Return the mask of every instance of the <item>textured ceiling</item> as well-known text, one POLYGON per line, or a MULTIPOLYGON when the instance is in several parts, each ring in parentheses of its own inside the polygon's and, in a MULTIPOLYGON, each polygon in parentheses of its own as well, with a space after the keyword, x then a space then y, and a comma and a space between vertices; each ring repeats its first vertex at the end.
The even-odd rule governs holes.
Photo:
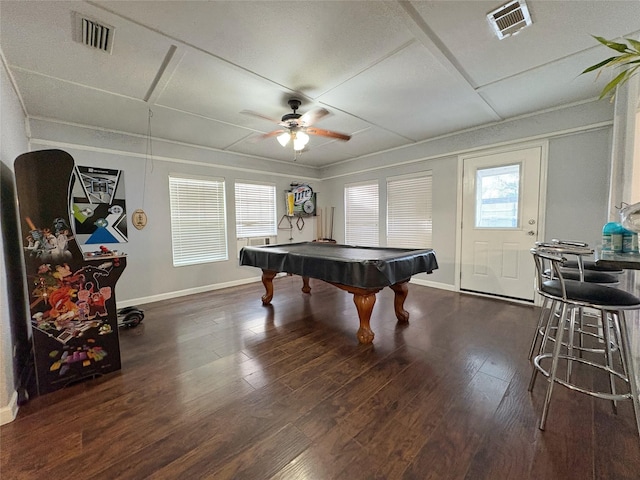
POLYGON ((293 161, 292 147, 283 148, 272 138, 260 140, 260 135, 280 128, 275 122, 241 113, 247 109, 275 119, 290 111, 286 101, 293 96, 303 101, 299 113, 322 106, 332 113, 313 126, 353 135, 348 142, 312 136, 306 151, 296 161, 316 168, 477 126, 597 97, 609 76, 578 75, 586 67, 608 56, 607 49, 596 43, 591 34, 612 38, 639 35, 640 1, 527 1, 534 24, 516 35, 500 41, 492 32, 485 15, 503 3, 499 1, 427 1, 417 2, 341 1, 176 1, 14 2, 1 0, 0 5, 0 49, 30 117, 52 119, 146 136, 151 108, 153 137, 278 160, 293 161), (89 48, 73 40, 74 11, 115 28, 111 55, 89 48))

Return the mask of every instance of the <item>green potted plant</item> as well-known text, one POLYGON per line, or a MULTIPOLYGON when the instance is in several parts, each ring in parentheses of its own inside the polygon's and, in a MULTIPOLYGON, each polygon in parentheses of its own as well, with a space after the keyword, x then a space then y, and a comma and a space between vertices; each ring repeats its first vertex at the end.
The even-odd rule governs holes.
POLYGON ((614 67, 620 67, 621 72, 603 88, 599 98, 601 99, 611 93, 612 99, 615 95, 615 89, 626 82, 637 72, 640 67, 640 41, 628 38, 622 39, 628 43, 622 43, 611 41, 599 36, 593 36, 597 41, 611 49, 616 51, 618 54, 589 67, 582 72, 582 74, 598 70, 598 76, 603 68, 614 67))

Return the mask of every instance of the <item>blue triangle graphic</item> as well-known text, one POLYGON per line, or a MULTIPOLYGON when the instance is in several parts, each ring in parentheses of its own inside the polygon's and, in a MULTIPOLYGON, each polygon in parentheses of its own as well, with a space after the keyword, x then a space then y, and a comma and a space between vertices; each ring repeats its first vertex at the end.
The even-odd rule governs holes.
POLYGON ((97 228, 93 234, 87 239, 86 244, 93 244, 116 243, 120 242, 104 227, 100 228, 97 228))

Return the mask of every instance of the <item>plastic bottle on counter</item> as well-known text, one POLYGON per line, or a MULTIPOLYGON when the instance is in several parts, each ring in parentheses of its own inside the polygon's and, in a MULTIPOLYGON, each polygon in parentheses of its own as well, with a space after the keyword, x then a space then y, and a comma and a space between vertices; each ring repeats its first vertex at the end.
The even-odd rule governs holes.
POLYGON ((618 222, 610 222, 604 225, 602 233, 602 251, 605 252, 622 253, 623 249, 623 228, 618 222))
POLYGON ((623 230, 622 253, 638 253, 639 249, 638 248, 638 237, 637 233, 626 229, 623 226, 623 230))

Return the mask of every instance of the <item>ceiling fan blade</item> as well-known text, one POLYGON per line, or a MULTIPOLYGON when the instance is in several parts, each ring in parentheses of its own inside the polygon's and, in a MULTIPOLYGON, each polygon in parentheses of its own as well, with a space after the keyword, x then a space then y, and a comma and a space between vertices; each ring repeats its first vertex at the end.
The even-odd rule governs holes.
POLYGON ((310 127, 312 128, 306 128, 305 130, 307 134, 326 137, 331 138, 340 139, 338 140, 348 141, 352 136, 348 135, 328 130, 320 129, 310 127))
POLYGON ((330 114, 330 112, 324 108, 317 108, 307 112, 300 117, 299 122, 304 126, 309 126, 313 124, 322 118, 330 114))
POLYGON ((259 138, 260 140, 269 138, 280 135, 281 134, 286 132, 286 130, 280 129, 281 130, 277 130, 269 132, 260 136, 259 138))
POLYGON ((249 110, 243 110, 239 113, 255 117, 262 119, 267 120, 273 123, 277 124, 281 123, 279 119, 275 119, 271 117, 249 110))

